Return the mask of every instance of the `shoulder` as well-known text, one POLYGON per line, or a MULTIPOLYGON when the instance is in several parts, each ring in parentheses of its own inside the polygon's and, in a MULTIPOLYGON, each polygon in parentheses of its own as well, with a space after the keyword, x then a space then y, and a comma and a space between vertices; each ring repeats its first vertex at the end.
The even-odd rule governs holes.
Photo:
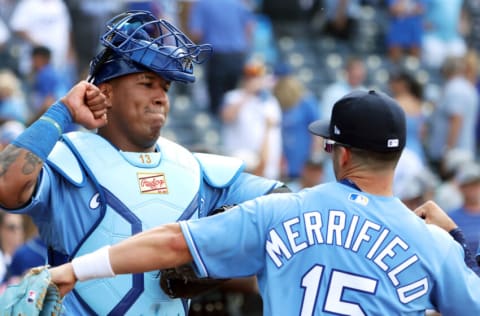
POLYGON ((59 140, 49 155, 47 160, 47 164, 53 169, 67 179, 73 184, 80 186, 85 182, 84 174, 81 166, 77 158, 67 145, 67 144, 59 140))
POLYGON ((237 179, 244 169, 244 165, 243 161, 237 158, 229 157, 220 155, 200 153, 195 153, 194 156, 200 165, 205 181, 213 187, 219 188, 223 188, 228 186, 237 179))

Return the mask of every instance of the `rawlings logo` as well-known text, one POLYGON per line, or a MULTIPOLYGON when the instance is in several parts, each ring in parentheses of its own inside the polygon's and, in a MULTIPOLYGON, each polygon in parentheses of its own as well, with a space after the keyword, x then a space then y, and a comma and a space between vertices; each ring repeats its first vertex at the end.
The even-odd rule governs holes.
POLYGON ((158 194, 164 194, 168 193, 168 190, 165 175, 162 173, 137 173, 138 181, 141 193, 158 194))

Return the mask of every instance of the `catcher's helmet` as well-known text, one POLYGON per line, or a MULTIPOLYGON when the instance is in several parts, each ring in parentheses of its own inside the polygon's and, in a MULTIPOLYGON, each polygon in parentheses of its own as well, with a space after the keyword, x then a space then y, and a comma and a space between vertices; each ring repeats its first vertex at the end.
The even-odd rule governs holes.
POLYGON ((211 46, 207 44, 199 45, 194 44, 187 36, 170 23, 164 20, 159 20, 148 11, 128 11, 113 18, 107 22, 107 31, 101 37, 101 44, 106 47, 90 62, 89 81, 98 84, 117 77, 132 73, 151 71, 170 81, 193 82, 195 78, 193 71, 193 63, 201 63, 209 57, 212 51, 211 46))

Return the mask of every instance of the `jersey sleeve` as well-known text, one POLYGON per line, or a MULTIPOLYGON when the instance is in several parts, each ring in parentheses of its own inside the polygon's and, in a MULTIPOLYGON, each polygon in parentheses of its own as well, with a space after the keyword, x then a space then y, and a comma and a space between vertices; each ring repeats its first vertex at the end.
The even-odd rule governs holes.
POLYGON ((437 277, 437 281, 432 292, 435 297, 433 298, 437 305, 438 311, 443 315, 480 315, 480 279, 464 262, 463 256, 464 256, 461 246, 454 241, 451 241, 445 262, 442 269, 437 277))
POLYGON ((230 278, 254 275, 263 268, 265 256, 265 239, 264 226, 269 217, 269 211, 265 209, 264 201, 273 196, 268 196, 245 202, 223 213, 205 218, 180 223, 184 235, 193 258, 197 274, 201 277, 230 278))
POLYGON ((48 210, 47 204, 48 205, 51 198, 51 178, 52 180, 51 174, 52 170, 48 166, 44 166, 39 176, 35 190, 29 203, 17 209, 8 209, 9 212, 23 214, 27 214, 33 217, 45 217, 38 213, 48 210))

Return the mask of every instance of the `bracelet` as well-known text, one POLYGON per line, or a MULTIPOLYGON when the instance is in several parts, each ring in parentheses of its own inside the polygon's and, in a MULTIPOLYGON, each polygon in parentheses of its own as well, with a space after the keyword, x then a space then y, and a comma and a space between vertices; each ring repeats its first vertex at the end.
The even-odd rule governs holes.
POLYGON ((75 258, 71 261, 74 273, 76 277, 79 281, 84 281, 99 278, 113 277, 116 275, 113 271, 110 263, 109 250, 110 246, 105 246, 91 253, 75 258))

